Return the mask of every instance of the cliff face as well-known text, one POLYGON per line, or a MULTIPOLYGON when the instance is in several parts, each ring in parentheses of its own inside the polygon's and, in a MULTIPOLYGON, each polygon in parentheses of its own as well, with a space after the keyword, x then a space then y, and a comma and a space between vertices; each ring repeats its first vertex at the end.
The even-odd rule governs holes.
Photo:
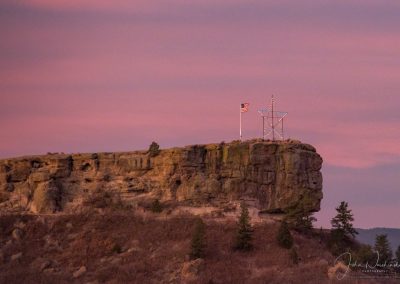
POLYGON ((321 171, 322 159, 313 146, 294 141, 284 142, 245 141, 241 143, 237 142, 217 144, 198 145, 162 150, 154 157, 145 151, 114 153, 77 154, 67 155, 61 154, 25 157, 13 159, 0 160, 0 210, 26 210, 34 212, 47 213, 71 209, 84 203, 85 197, 94 192, 118 192, 122 198, 131 202, 145 198, 159 198, 164 201, 175 201, 191 205, 211 204, 216 205, 226 204, 232 201, 243 200, 262 210, 280 212, 302 203, 310 211, 319 211, 322 195, 322 178, 321 171))

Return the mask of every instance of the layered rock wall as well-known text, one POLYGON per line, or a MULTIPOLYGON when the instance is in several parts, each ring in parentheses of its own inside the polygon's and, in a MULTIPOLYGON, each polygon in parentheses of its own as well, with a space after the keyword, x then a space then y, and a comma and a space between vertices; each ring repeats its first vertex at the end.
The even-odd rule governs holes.
POLYGON ((115 192, 121 194, 122 198, 133 202, 141 198, 159 198, 164 201, 174 201, 192 205, 211 204, 220 204, 232 201, 245 200, 261 210, 272 212, 282 212, 303 202, 309 211, 319 211, 322 195, 322 176, 321 171, 322 159, 313 146, 295 141, 276 142, 266 141, 248 141, 216 144, 198 145, 162 150, 154 157, 146 151, 115 153, 74 154, 70 155, 59 154, 0 160, 0 210, 10 210, 16 208, 33 212, 48 213, 69 209, 71 204, 77 205, 83 202, 86 196, 95 191, 115 192))

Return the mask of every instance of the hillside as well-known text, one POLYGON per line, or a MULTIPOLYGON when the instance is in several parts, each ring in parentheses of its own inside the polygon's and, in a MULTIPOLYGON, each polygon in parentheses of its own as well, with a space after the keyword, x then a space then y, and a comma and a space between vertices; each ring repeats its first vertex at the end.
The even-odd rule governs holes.
POLYGON ((164 215, 140 215, 128 210, 105 211, 101 214, 92 212, 75 215, 51 216, 1 216, 0 221, 2 233, 0 241, 3 245, 0 272, 0 283, 72 283, 138 283, 235 283, 296 282, 321 283, 327 280, 327 270, 333 259, 324 246, 315 239, 295 234, 295 246, 301 261, 298 265, 294 265, 288 250, 279 247, 276 243, 277 223, 259 223, 254 226, 254 249, 249 252, 239 252, 232 249, 236 225, 231 221, 223 221, 205 217, 207 246, 204 260, 189 261, 190 241, 195 219, 193 215, 183 215, 170 218, 164 215), (21 234, 20 238, 15 236, 16 227, 21 234), (80 276, 79 270, 84 271, 80 276))
POLYGON ((277 236, 283 214, 294 208, 301 208, 303 212, 311 213, 319 210, 322 193, 321 157, 312 146, 291 140, 280 142, 253 140, 252 141, 199 145, 161 150, 116 153, 68 154, 53 154, 0 160, 0 283, 305 283, 322 283, 336 280, 336 271, 347 270, 341 265, 333 267, 335 259, 328 249, 328 232, 316 230, 307 234, 291 230, 294 241, 293 250, 285 249, 278 245, 277 236), (240 202, 247 204, 253 228, 253 250, 245 252, 233 250, 240 202), (190 260, 189 255, 195 221, 200 216, 205 223, 206 237, 205 255, 202 259, 190 260))

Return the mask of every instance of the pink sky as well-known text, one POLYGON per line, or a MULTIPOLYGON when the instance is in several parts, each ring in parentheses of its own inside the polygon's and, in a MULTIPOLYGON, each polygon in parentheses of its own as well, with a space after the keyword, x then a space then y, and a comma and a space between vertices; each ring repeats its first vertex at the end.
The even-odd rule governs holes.
POLYGON ((245 138, 260 137, 261 122, 256 110, 267 105, 272 94, 277 97, 278 108, 290 112, 286 122, 286 132, 289 137, 313 144, 324 158, 324 209, 318 214, 319 224, 328 225, 335 206, 342 200, 347 200, 354 211, 357 225, 364 227, 383 226, 400 227, 396 214, 400 205, 399 180, 394 173, 400 170, 400 43, 400 3, 396 1, 250 1, 246 0, 190 1, 176 0, 168 1, 101 1, 97 0, 75 1, 33 0, 14 1, 7 0, 0 3, 0 125, 2 132, 0 143, 0 158, 51 152, 121 151, 147 148, 151 141, 156 140, 163 148, 190 144, 229 141, 238 137, 238 107, 241 102, 250 102, 250 112, 243 116, 245 138), (373 206, 374 217, 369 215, 373 206))

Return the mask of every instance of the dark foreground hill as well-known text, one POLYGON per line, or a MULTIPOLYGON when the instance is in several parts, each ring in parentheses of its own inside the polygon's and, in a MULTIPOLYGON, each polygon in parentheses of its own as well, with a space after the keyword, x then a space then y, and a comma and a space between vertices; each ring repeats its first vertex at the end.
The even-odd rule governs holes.
POLYGON ((294 234, 295 245, 299 258, 299 264, 294 264, 289 250, 278 247, 276 240, 278 226, 276 222, 259 223, 254 226, 254 249, 249 252, 239 252, 232 249, 236 226, 231 220, 222 222, 217 218, 206 218, 206 233, 207 245, 204 259, 192 261, 188 258, 191 236, 195 222, 195 216, 188 214, 170 217, 163 214, 136 214, 131 209, 99 212, 89 212, 76 215, 50 215, 46 216, 30 215, 19 216, 11 215, 0 217, 2 247, 1 252, 0 283, 187 283, 323 283, 328 281, 327 270, 334 259, 318 239, 294 234))

